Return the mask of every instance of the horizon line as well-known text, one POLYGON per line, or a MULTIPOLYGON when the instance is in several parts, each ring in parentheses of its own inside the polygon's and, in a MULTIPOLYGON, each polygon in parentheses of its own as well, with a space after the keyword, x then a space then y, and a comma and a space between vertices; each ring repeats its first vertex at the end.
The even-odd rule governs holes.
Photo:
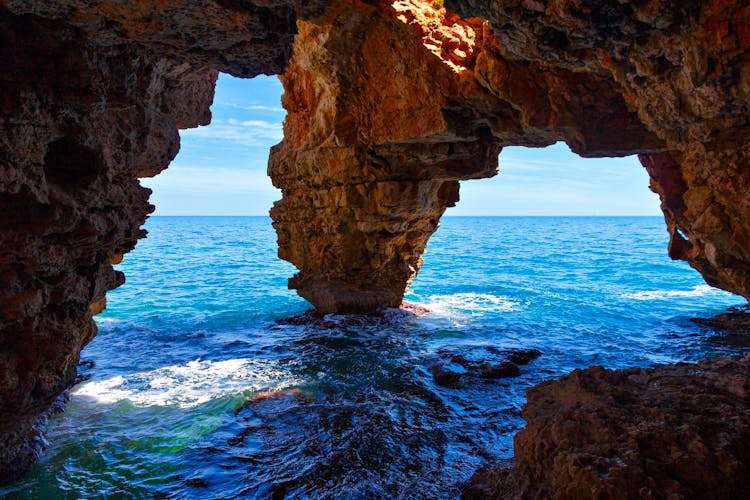
MULTIPOLYGON (((478 217, 663 217, 663 214, 500 214, 488 215, 484 214, 468 215, 461 215, 445 214, 439 218, 478 217)), ((270 218, 270 214, 190 214, 154 214, 148 216, 148 218, 159 217, 263 217, 270 218)))

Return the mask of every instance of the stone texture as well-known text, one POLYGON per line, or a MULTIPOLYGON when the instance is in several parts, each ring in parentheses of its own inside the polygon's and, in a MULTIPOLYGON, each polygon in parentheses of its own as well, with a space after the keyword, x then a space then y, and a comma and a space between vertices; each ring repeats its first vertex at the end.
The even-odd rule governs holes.
POLYGON ((13 16, 0 7, 0 59, 5 63, 0 78, 0 129, 0 215, 0 368, 0 480, 11 477, 28 465, 37 448, 24 448, 22 443, 37 432, 32 427, 34 420, 74 379, 80 350, 97 332, 91 317, 105 306, 104 292, 123 283, 125 278, 109 264, 134 247, 136 240, 146 234, 140 227, 153 207, 147 202, 150 191, 140 186, 136 178, 155 174, 168 165, 180 146, 176 128, 208 123, 216 71, 179 64, 133 45, 91 46, 76 28, 31 16, 13 16))
POLYGON ((578 370, 558 380, 546 382, 528 390, 526 403, 522 412, 528 425, 514 437, 515 464, 510 470, 500 467, 475 476, 464 492, 464 498, 743 498, 750 487, 750 355, 741 360, 722 359, 691 364, 679 364, 652 369, 605 370, 600 367, 578 370))
MULTIPOLYGON (((105 292, 125 282, 123 274, 112 269, 146 232, 139 228, 153 208, 148 202, 149 190, 140 186, 137 178, 155 175, 169 164, 179 149, 178 129, 208 124, 217 68, 243 76, 281 72, 290 52, 298 5, 284 2, 251 3, 224 1, 145 2, 125 1, 77 2, 24 2, 0 1, 0 89, 0 331, 0 483, 12 478, 29 466, 41 450, 41 426, 33 423, 75 378, 80 350, 96 335, 96 327, 91 317, 106 306, 105 292)), ((309 3, 308 10, 321 4, 309 3)))
POLYGON ((706 144, 694 144, 683 152, 664 153, 656 156, 642 156, 641 160, 651 177, 651 188, 659 194, 670 234, 669 257, 688 261, 690 265, 700 272, 708 284, 750 298, 750 220, 748 216, 750 205, 750 174, 747 170, 750 153, 746 145, 718 150, 708 150, 706 144))
POLYGON ((644 127, 606 70, 583 72, 531 62, 510 60, 484 19, 465 19, 417 0, 373 4, 354 0, 336 5, 314 20, 300 21, 293 56, 282 78, 285 90, 282 102, 288 113, 284 126, 284 141, 272 149, 268 173, 284 195, 271 211, 279 242, 279 256, 300 269, 289 285, 322 312, 371 313, 384 306, 399 306, 406 288, 421 266, 421 255, 444 210, 458 200, 458 180, 489 177, 497 173, 497 157, 503 145, 545 146, 562 139, 581 155, 592 156, 661 151, 665 143, 644 127))
POLYGON ((251 77, 261 74, 277 74, 283 70, 290 56, 297 16, 312 15, 320 11, 326 1, 274 0, 157 0, 152 1, 130 0, 2 0, 0 4, 15 14, 29 14, 78 27, 78 36, 98 46, 108 47, 125 43, 136 43, 150 48, 161 56, 171 58, 195 67, 208 67, 242 77, 251 77))
POLYGON ((187 0, 145 2, 137 0, 0 0, 0 83, 0 414, 0 482, 20 472, 38 452, 34 422, 74 378, 80 350, 96 333, 91 317, 106 306, 105 292, 125 280, 112 266, 146 234, 139 228, 152 208, 137 178, 158 174, 178 152, 178 129, 207 123, 217 69, 242 77, 284 72, 285 139, 272 152, 268 171, 284 196, 272 211, 282 256, 301 270, 289 283, 323 312, 368 312, 399 304, 443 211, 458 200, 458 181, 495 175, 499 150, 506 145, 544 146, 562 140, 583 157, 640 154, 660 197, 671 236, 670 255, 690 262, 711 284, 750 297, 750 239, 746 165, 750 127, 750 6, 739 0, 688 1, 448 0, 447 5, 465 18, 417 1, 187 0))

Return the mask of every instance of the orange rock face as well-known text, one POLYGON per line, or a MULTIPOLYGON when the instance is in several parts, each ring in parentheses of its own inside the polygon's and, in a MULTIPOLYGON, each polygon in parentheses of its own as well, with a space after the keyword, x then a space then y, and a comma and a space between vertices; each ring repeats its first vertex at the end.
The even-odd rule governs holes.
POLYGON ((484 19, 465 19, 417 0, 402 0, 392 3, 342 2, 312 21, 300 22, 291 63, 281 78, 286 90, 282 101, 288 113, 284 126, 285 140, 272 150, 268 171, 275 185, 283 190, 283 199, 270 211, 279 237, 279 255, 301 269, 289 284, 323 312, 371 313, 384 306, 398 306, 408 285, 422 264, 420 257, 445 208, 458 201, 458 180, 495 176, 498 155, 503 144, 543 146, 565 139, 576 152, 591 156, 660 151, 665 143, 645 128, 605 72, 581 72, 509 60, 484 19))
POLYGON ((284 73, 285 139, 270 152, 269 173, 284 195, 272 210, 281 255, 300 269, 289 283, 323 312, 373 312, 383 306, 398 306, 444 209, 458 201, 458 181, 495 175, 499 150, 506 145, 544 146, 562 140, 583 157, 640 154, 661 201, 671 236, 669 255, 690 262, 710 284, 750 297, 750 195, 746 170, 750 127, 750 6, 741 0, 637 1, 447 0, 447 7, 461 16, 420 1, 177 0, 148 2, 139 0, 61 1, 0 0, 0 83, 0 427, 0 482, 17 474, 40 452, 34 421, 74 378, 80 349, 97 333, 91 316, 105 306, 105 292, 125 282, 112 266, 146 234, 139 228, 152 208, 138 177, 157 175, 179 151, 178 129, 207 123, 217 69, 239 76, 284 73))
POLYGON ((562 140, 581 156, 619 156, 638 153, 652 178, 652 189, 660 194, 671 237, 670 256, 689 261, 712 285, 750 297, 750 226, 741 221, 747 212, 744 172, 750 117, 750 8, 735 2, 685 3, 675 7, 659 1, 631 4, 453 1, 448 5, 466 14, 483 14, 488 20, 461 17, 419 0, 369 3, 350 1, 338 3, 313 20, 301 22, 290 65, 284 75, 286 119, 284 141, 273 150, 268 171, 284 195, 271 212, 279 235, 280 255, 301 270, 289 283, 321 311, 372 312, 379 307, 396 305, 421 264, 420 256, 444 209, 457 201, 458 180, 494 176, 496 155, 504 145, 544 146, 562 140))

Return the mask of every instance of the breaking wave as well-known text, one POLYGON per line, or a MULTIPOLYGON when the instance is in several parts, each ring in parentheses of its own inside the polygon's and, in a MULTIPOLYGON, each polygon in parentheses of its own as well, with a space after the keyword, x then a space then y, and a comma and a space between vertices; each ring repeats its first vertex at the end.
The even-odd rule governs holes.
POLYGON ((697 297, 706 295, 712 293, 726 293, 707 285, 697 285, 691 290, 666 290, 644 291, 620 294, 619 297, 621 298, 646 301, 647 300, 657 300, 680 297, 697 297))
POLYGON ((146 372, 140 372, 125 376, 118 375, 104 380, 92 380, 81 384, 72 391, 72 395, 91 398, 100 403, 114 403, 127 400, 138 406, 174 406, 185 408, 196 406, 218 397, 242 393, 243 391, 277 390, 294 385, 297 381, 285 370, 279 367, 279 363, 272 361, 260 361, 243 358, 215 362, 195 360, 180 366, 169 366, 146 372))
POLYGON ((465 315, 482 315, 486 313, 497 313, 517 311, 521 309, 521 303, 504 296, 497 296, 489 294, 467 293, 457 293, 449 295, 431 295, 426 303, 422 305, 433 313, 446 316, 465 315))

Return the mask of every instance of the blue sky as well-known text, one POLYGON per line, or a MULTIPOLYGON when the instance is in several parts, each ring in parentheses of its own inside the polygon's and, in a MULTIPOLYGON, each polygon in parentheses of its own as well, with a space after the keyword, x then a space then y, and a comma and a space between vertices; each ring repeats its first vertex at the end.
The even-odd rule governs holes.
MULTIPOLYGON (((181 151, 168 170, 153 179, 143 179, 142 184, 153 189, 151 200, 157 207, 154 215, 267 215, 272 203, 280 197, 280 192, 274 188, 266 174, 268 149, 282 139, 282 123, 285 113, 280 104, 281 86, 277 78, 260 76, 250 80, 237 79, 221 74, 212 108, 213 118, 210 126, 181 131, 181 151)), ((500 174, 494 178, 461 182, 461 200, 456 207, 448 210, 446 215, 660 215, 658 197, 648 190, 648 177, 636 157, 613 159, 583 159, 570 152, 564 143, 541 149, 506 147, 500 155, 500 174)))

